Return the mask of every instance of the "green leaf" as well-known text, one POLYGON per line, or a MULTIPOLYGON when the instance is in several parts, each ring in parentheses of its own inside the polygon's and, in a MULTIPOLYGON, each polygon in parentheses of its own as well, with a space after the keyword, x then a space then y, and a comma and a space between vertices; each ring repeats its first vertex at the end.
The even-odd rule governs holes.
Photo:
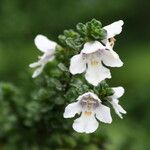
POLYGON ((113 95, 114 93, 113 89, 111 88, 107 88, 106 91, 106 95, 109 96, 113 95))
POLYGON ((68 68, 62 63, 59 63, 58 66, 62 71, 69 72, 68 68))
POLYGON ((83 35, 87 35, 87 29, 86 25, 85 25, 82 23, 78 23, 76 26, 77 31, 83 35))
POLYGON ((66 36, 62 35, 59 35, 58 38, 60 42, 64 45, 66 44, 66 42, 65 39, 66 41, 66 36))
POLYGON ((71 38, 67 38, 66 40, 66 44, 71 48, 75 50, 78 50, 82 47, 83 43, 81 42, 83 42, 82 38, 77 38, 75 39, 71 38))

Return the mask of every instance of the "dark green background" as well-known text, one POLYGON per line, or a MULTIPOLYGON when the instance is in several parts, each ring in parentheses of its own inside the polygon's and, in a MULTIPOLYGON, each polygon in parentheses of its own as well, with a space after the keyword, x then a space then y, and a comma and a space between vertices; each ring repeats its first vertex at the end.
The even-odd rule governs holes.
POLYGON ((22 75, 27 72, 32 73, 27 65, 37 60, 37 55, 40 54, 34 45, 33 41, 35 36, 40 33, 46 35, 52 40, 57 41, 57 36, 62 33, 64 29, 74 28, 78 22, 85 22, 95 18, 101 21, 104 26, 120 19, 124 20, 123 32, 117 37, 117 41, 114 48, 120 56, 125 65, 121 68, 112 68, 112 77, 113 77, 109 83, 113 86, 121 85, 125 87, 126 93, 121 99, 121 104, 128 112, 123 121, 114 115, 113 114, 114 122, 110 125, 100 123, 100 132, 103 135, 107 135, 108 139, 106 147, 107 150, 150 150, 150 145, 149 141, 150 137, 150 92, 150 42, 150 29, 149 31, 150 23, 150 16, 149 11, 150 5, 150 1, 146 0, 145 1, 137 0, 61 0, 34 0, 30 1, 24 0, 1 0, 0 3, 0 81, 10 81, 16 85, 20 86, 22 75))

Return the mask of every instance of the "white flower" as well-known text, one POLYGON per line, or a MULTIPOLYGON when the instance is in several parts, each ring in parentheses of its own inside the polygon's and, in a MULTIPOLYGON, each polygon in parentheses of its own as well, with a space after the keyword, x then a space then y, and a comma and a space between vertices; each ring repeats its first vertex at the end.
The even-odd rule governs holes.
POLYGON ((44 67, 48 62, 53 60, 54 58, 55 49, 57 44, 57 43, 54 42, 49 40, 48 38, 42 35, 37 35, 34 41, 35 43, 35 44, 40 51, 44 53, 40 58, 39 56, 39 60, 36 62, 29 65, 29 67, 33 68, 37 68, 36 69, 33 74, 32 77, 34 78, 38 76, 42 72, 44 67))
POLYGON ((109 102, 111 103, 113 108, 114 108, 116 114, 122 119, 122 117, 123 119, 122 114, 126 114, 126 111, 121 107, 123 106, 119 105, 119 101, 118 98, 120 98, 124 93, 124 88, 122 87, 114 87, 116 88, 112 88, 114 92, 114 94, 113 95, 108 97, 109 98, 109 102))
POLYGON ((111 78, 111 74, 108 68, 104 67, 102 63, 102 61, 105 65, 113 67, 121 67, 123 64, 119 57, 117 53, 111 49, 108 49, 104 46, 98 41, 93 41, 85 43, 83 49, 82 49, 80 54, 76 55, 71 58, 70 67, 70 72, 73 74, 77 74, 86 71, 85 76, 86 80, 93 85, 96 86, 103 80, 107 78, 111 78))
POLYGON ((123 21, 121 20, 104 27, 104 28, 107 32, 107 37, 101 42, 105 45, 103 45, 98 41, 93 41, 85 43, 83 48, 80 53, 81 54, 76 55, 71 58, 70 68, 70 72, 73 74, 77 74, 82 73, 85 71, 86 71, 85 77, 87 81, 95 86, 96 86, 103 80, 107 78, 111 78, 111 74, 108 68, 107 68, 102 65, 102 61, 106 66, 115 67, 120 67, 124 64, 123 63, 120 59, 118 54, 114 51, 113 52, 112 46, 110 43, 109 39, 114 37, 116 35, 121 33, 122 29, 123 21))
POLYGON ((105 123, 111 123, 112 121, 111 115, 110 112, 110 108, 106 106, 101 104, 101 101, 94 93, 88 92, 82 95, 77 98, 78 101, 70 104, 65 108, 64 117, 65 118, 71 118, 75 116, 75 114, 80 114, 81 112, 81 116, 74 121, 73 125, 73 129, 78 132, 83 133, 83 132, 87 133, 91 133, 95 131, 98 127, 99 124, 96 118, 100 121, 104 122, 105 123))

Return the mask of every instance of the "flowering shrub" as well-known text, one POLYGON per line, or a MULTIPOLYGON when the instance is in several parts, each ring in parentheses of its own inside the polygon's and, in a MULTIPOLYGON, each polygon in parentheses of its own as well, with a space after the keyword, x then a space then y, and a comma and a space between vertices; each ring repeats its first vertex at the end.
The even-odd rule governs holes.
MULTIPOLYGON (((101 121, 107 123, 111 123, 112 120, 109 107, 102 105, 103 99, 110 102, 118 115, 122 118, 121 113, 127 113, 118 103, 118 98, 123 95, 124 91, 122 87, 115 88, 111 88, 108 86, 106 90, 109 88, 109 94, 105 90, 106 95, 102 98, 102 101, 98 98, 102 94, 99 87, 96 92, 94 89, 97 86, 104 80, 107 78, 111 78, 111 74, 109 69, 103 65, 114 67, 120 67, 124 64, 120 59, 118 54, 113 50, 114 42, 114 36, 121 33, 122 29, 123 21, 121 20, 104 27, 101 26, 103 25, 98 21, 94 19, 85 24, 81 23, 77 24, 77 31, 71 30, 65 30, 64 35, 60 35, 59 38, 61 42, 64 46, 61 46, 61 51, 56 47, 56 43, 47 39, 45 36, 39 35, 35 38, 35 43, 38 49, 45 52, 38 62, 31 64, 30 67, 35 67, 40 66, 35 71, 32 77, 37 77, 42 71, 45 64, 52 60, 55 56, 55 50, 56 52, 56 60, 58 63, 56 67, 60 67, 61 70, 73 75, 78 74, 85 72, 85 78, 88 82, 82 80, 81 89, 84 84, 88 85, 88 83, 92 84, 93 88, 88 88, 87 92, 83 90, 82 93, 78 93, 73 96, 78 97, 78 102, 70 104, 66 107, 64 115, 65 118, 70 118, 74 117, 76 113, 80 114, 82 112, 81 117, 75 120, 73 126, 74 130, 78 132, 82 132, 89 133, 93 132, 98 128, 98 123, 95 118, 95 117, 101 121), (97 96, 93 93, 89 92, 90 91, 97 93, 97 96), (58 58, 63 55, 64 55, 62 59, 58 58), (71 55, 75 55, 70 59, 71 55), (80 96, 80 94, 84 94, 80 96)), ((71 76, 67 86, 70 86, 73 76, 71 76)), ((75 86, 78 86, 78 83, 74 82, 75 86)), ((101 85, 103 89, 103 84, 101 84, 101 85)), ((64 88, 67 94, 66 89, 64 88)))
POLYGON ((111 124, 112 120, 110 107, 112 107, 120 118, 124 118, 121 116, 127 112, 121 107, 118 99, 123 95, 124 91, 123 87, 111 87, 106 83, 106 79, 112 77, 109 67, 121 67, 123 63, 116 52, 113 49, 115 41, 114 36, 120 34, 122 30, 123 21, 121 20, 104 27, 103 28, 101 23, 95 19, 93 19, 85 24, 81 23, 77 24, 76 30, 65 30, 63 34, 58 36, 59 42, 54 42, 42 35, 38 35, 35 39, 35 44, 40 51, 44 53, 42 56, 40 56, 38 61, 29 65, 31 68, 35 68, 34 72, 32 76, 36 80, 27 79, 23 82, 28 82, 27 91, 23 91, 9 84, 1 83, 0 87, 1 97, 0 105, 3 116, 7 119, 1 124, 1 138, 8 143, 6 148, 17 149, 17 148, 24 149, 46 149, 50 148, 59 150, 74 149, 80 148, 85 149, 91 149, 96 150, 103 147, 106 137, 97 133, 85 135, 86 134, 79 134, 73 131, 71 127, 72 125, 74 130, 80 133, 91 133, 95 132, 99 125, 98 121, 111 124), (77 113, 80 117, 74 120, 64 119, 67 118, 73 118, 77 113), (9 136, 10 131, 14 133, 13 137, 9 136), (8 112, 5 112, 4 107, 8 107, 8 112), (20 130, 20 134, 15 131, 20 130), (99 142, 99 137, 101 137, 101 142, 99 142))

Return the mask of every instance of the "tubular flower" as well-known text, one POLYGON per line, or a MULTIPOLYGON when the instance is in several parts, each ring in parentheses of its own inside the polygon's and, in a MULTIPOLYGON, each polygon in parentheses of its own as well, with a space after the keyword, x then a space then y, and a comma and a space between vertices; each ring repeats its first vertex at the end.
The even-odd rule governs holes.
POLYGON ((107 78, 111 78, 111 74, 109 69, 103 66, 102 61, 106 66, 117 67, 121 67, 123 64, 119 57, 117 53, 111 49, 109 49, 105 46, 104 46, 98 41, 92 41, 84 44, 84 46, 80 53, 81 54, 76 55, 71 58, 70 67, 70 72, 73 74, 78 74, 83 72, 86 71, 85 76, 86 80, 93 85, 96 86, 103 80, 107 78))
POLYGON ((101 121, 105 123, 111 123, 112 121, 111 115, 110 112, 110 108, 102 104, 101 105, 101 101, 94 93, 88 92, 82 95, 77 98, 77 102, 72 103, 68 105, 65 109, 64 116, 64 118, 71 118, 75 116, 76 114, 80 114, 81 112, 81 116, 74 121, 73 125, 73 129, 78 132, 83 133, 83 132, 87 133, 91 133, 95 131, 98 128, 99 124, 97 120, 101 121))
POLYGON ((40 56, 38 61, 29 65, 29 67, 33 68, 37 68, 36 69, 33 74, 32 77, 34 78, 41 74, 45 65, 50 61, 52 61, 54 59, 54 55, 57 43, 54 42, 50 40, 46 37, 42 35, 37 35, 34 41, 36 46, 40 51, 44 53, 42 56, 40 56))
POLYGON ((118 98, 120 98, 124 93, 124 88, 122 87, 114 87, 116 88, 112 88, 114 92, 114 94, 113 95, 108 97, 109 101, 114 109, 116 114, 122 119, 122 117, 123 119, 122 114, 126 114, 126 111, 121 107, 123 106, 119 105, 119 101, 118 98))

